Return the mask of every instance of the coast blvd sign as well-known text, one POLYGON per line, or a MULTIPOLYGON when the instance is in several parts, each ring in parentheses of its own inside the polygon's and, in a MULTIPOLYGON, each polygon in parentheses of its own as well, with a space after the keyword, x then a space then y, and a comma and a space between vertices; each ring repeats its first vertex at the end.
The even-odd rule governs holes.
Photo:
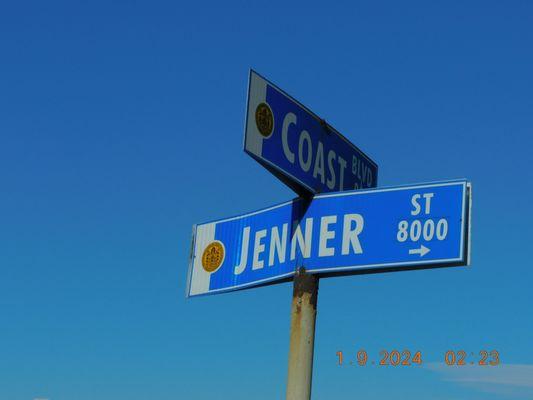
POLYGON ((327 123, 266 79, 252 70, 250 72, 244 145, 245 151, 297 193, 303 195, 357 189, 373 188, 377 186, 378 167, 368 156, 327 123))
POLYGON ((466 181, 449 182, 358 191, 349 191, 317 195, 312 200, 298 199, 262 210, 239 216, 194 226, 187 292, 188 296, 211 294, 265 284, 291 278, 298 267, 304 267, 308 273, 323 275, 358 273, 363 270, 377 272, 387 270, 467 265, 469 257, 469 232, 470 184, 466 181))

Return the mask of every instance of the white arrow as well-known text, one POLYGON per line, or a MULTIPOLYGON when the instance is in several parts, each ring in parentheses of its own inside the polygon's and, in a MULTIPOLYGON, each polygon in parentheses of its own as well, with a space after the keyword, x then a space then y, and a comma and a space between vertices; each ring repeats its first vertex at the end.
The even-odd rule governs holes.
POLYGON ((422 257, 428 253, 431 250, 423 245, 422 244, 420 248, 412 249, 409 250, 409 254, 420 254, 420 257, 422 257))

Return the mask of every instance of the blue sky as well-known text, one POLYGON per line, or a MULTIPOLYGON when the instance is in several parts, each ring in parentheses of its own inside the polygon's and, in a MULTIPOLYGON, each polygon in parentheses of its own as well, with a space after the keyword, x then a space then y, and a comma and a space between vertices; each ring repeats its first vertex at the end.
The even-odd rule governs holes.
POLYGON ((314 399, 524 399, 533 397, 533 334, 530 241, 533 237, 531 148, 533 144, 533 5, 529 1, 363 2, 210 2, 91 2, 85 4, 69 2, 19 2, 2 5, 0 15, 0 312, 0 399, 46 399, 271 399, 285 396, 291 287, 287 284, 186 300, 184 294, 192 224, 258 209, 293 198, 293 193, 243 152, 242 143, 248 69, 253 67, 323 117, 379 163, 380 187, 466 177, 473 183, 472 267, 406 272, 325 279, 320 284, 313 386, 314 399), (338 367, 336 351, 353 356, 362 347, 377 360, 382 349, 421 350, 425 364, 419 367, 338 367), (498 350, 503 364, 491 369, 443 366, 444 353, 448 350, 498 350))

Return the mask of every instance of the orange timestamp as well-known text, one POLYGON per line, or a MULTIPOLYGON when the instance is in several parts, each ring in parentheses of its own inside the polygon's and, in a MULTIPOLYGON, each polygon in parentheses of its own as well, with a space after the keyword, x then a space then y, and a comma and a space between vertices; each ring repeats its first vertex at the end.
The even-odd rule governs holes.
MULTIPOLYGON (((357 351, 355 360, 345 359, 343 351, 336 352, 338 366, 347 365, 355 365, 364 366, 368 365, 389 366, 420 366, 423 362, 422 351, 417 351, 413 352, 409 350, 381 350, 378 357, 374 360, 369 358, 368 352, 364 349, 357 351)), ((483 366, 495 366, 500 364, 500 356, 498 351, 494 350, 482 350, 477 353, 469 352, 462 350, 455 351, 449 350, 443 354, 443 360, 446 365, 451 366, 476 365, 483 366)))
MULTIPOLYGON (((380 350, 378 359, 376 361, 370 360, 367 351, 363 349, 356 352, 356 364, 352 361, 348 361, 350 365, 356 365, 363 366, 367 365, 394 366, 401 366, 422 365, 422 356, 421 351, 412 352, 409 350, 390 350, 392 351, 384 350, 380 350)), ((342 366, 345 361, 344 356, 342 351, 337 351, 338 365, 342 366)))
POLYGON ((498 351, 494 350, 489 351, 485 350, 481 350, 476 354, 472 352, 469 353, 463 350, 454 351, 449 349, 444 356, 444 361, 446 365, 451 366, 477 365, 480 366, 495 366, 500 364, 500 356, 498 351))

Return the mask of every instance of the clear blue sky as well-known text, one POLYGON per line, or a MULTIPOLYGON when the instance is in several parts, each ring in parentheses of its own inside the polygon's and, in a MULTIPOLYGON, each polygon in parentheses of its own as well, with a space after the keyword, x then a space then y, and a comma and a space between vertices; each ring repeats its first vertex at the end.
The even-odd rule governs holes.
POLYGON ((21 400, 37 398, 90 400, 143 399, 276 399, 285 396, 291 286, 287 284, 187 300, 184 295, 192 224, 257 209, 293 198, 293 193, 243 152, 242 144, 248 68, 253 67, 323 117, 376 160, 380 167, 380 186, 385 186, 466 177, 474 187, 472 267, 333 278, 321 281, 317 322, 313 399, 529 399, 533 397, 533 313, 531 243, 533 232, 531 151, 533 144, 533 5, 530 1, 361 2, 329 3, 257 2, 37 2, 3 2, 0 19, 0 399, 21 400), (362 347, 376 360, 381 349, 422 350, 423 367, 337 367, 336 350, 351 358, 362 347), (503 365, 488 370, 472 367, 450 368, 442 365, 444 354, 448 349, 474 351, 498 349, 503 365))

